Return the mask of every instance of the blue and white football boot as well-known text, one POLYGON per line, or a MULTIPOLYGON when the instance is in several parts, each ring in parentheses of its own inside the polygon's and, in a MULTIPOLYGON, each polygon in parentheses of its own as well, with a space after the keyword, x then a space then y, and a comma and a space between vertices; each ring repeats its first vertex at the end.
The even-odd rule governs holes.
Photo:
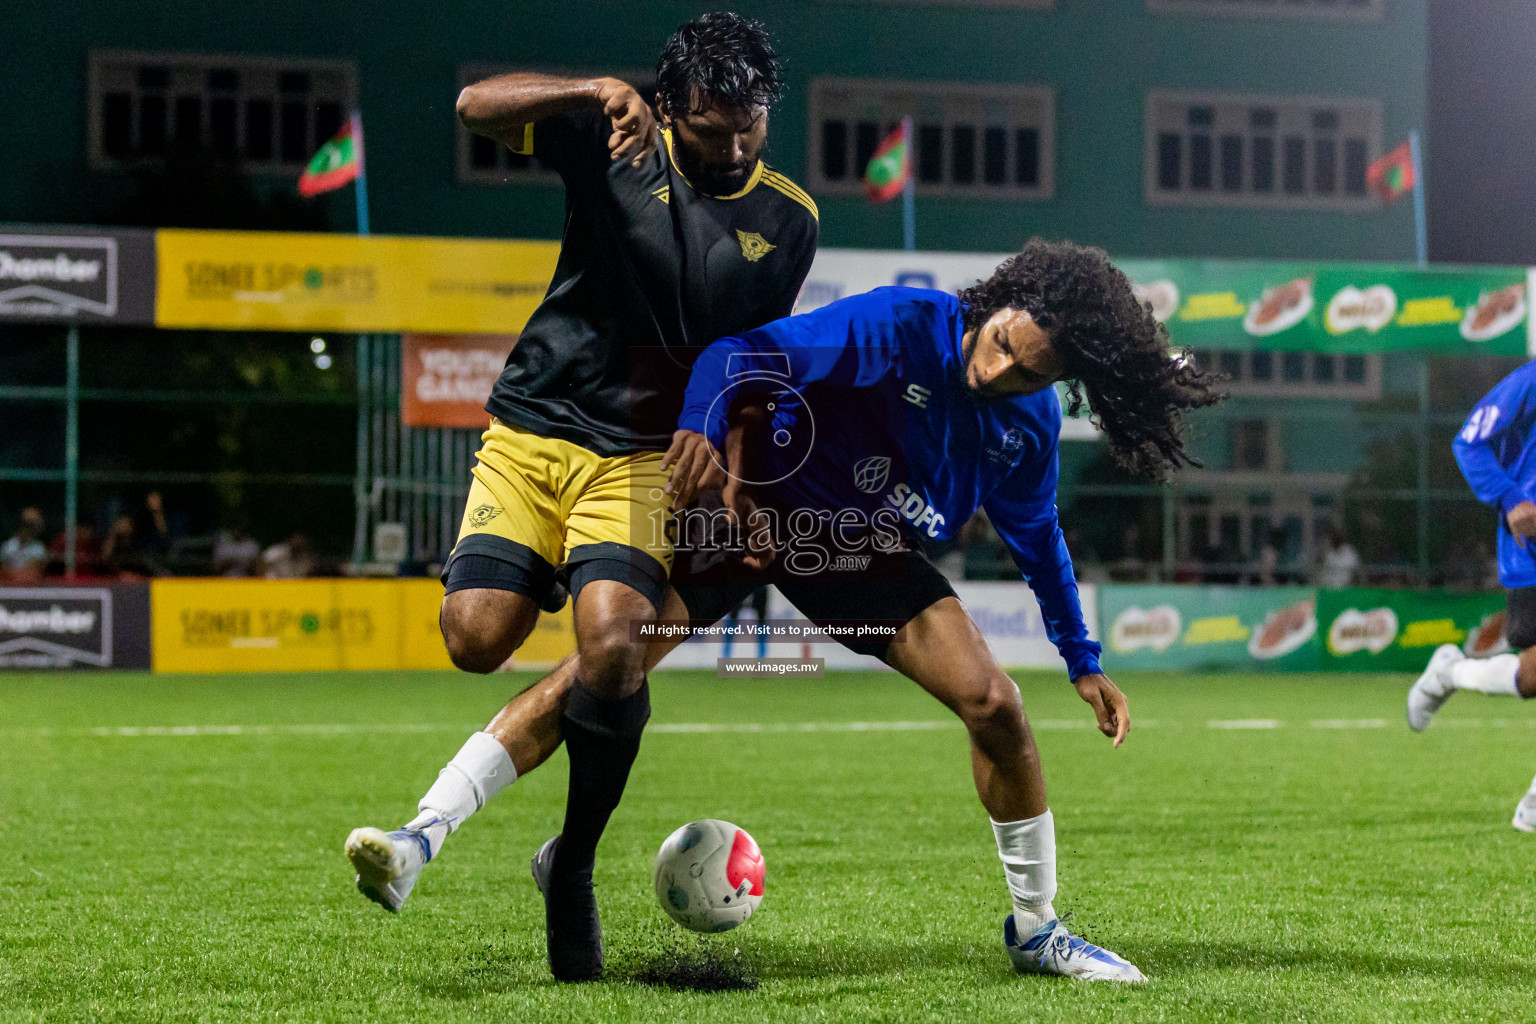
POLYGON ((1526 793, 1517 806, 1513 821, 1514 828, 1527 833, 1536 833, 1536 791, 1526 793))
POLYGON ((1114 953, 1092 944, 1072 934, 1059 919, 1052 919, 1032 935, 1022 939, 1017 932, 1014 917, 1011 913, 1004 922, 1005 947, 1016 972, 1057 975, 1084 980, 1138 983, 1148 980, 1137 968, 1114 953))
POLYGON ((1465 660, 1465 656, 1455 644, 1445 644, 1436 649, 1423 673, 1411 688, 1407 697, 1406 714, 1408 725, 1414 732, 1421 732, 1428 727, 1434 715, 1456 690, 1450 678, 1451 669, 1460 661, 1465 660))
POLYGON ((356 886, 362 894, 391 913, 398 913, 417 880, 422 869, 431 857, 430 845, 425 833, 414 829, 404 829, 386 833, 378 828, 362 827, 353 830, 346 840, 345 848, 348 859, 357 873, 356 886))

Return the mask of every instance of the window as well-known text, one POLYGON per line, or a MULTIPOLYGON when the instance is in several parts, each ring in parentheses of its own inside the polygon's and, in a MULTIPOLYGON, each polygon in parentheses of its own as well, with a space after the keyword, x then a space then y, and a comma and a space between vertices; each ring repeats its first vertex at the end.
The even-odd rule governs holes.
POLYGON ((1377 355, 1337 355, 1303 352, 1289 352, 1220 350, 1214 351, 1202 350, 1195 353, 1196 364, 1202 368, 1217 370, 1228 377, 1221 387, 1235 397, 1332 398, 1375 400, 1381 398, 1381 357, 1377 355))
POLYGON ((1245 419, 1231 421, 1232 468, 1236 470, 1255 471, 1278 469, 1276 457, 1278 444, 1278 436, 1271 421, 1258 419, 1245 419))
POLYGON ((340 127, 356 103, 356 69, 346 61, 112 51, 93 51, 90 56, 90 161, 93 168, 106 169, 162 160, 173 150, 205 151, 236 161, 248 172, 296 173, 340 127))
POLYGON ((1383 15, 1384 0, 1179 0, 1178 0, 1147 0, 1147 8, 1154 13, 1187 13, 1250 16, 1296 17, 1341 20, 1380 20, 1383 15))
POLYGON ((1376 205, 1365 184, 1370 154, 1381 152, 1381 102, 1367 98, 1336 99, 1152 92, 1147 98, 1146 193, 1149 202, 1160 204, 1263 206, 1367 211, 1376 205))
POLYGON ((882 139, 898 127, 903 116, 913 117, 914 165, 917 190, 927 195, 1008 199, 1049 199, 1054 189, 1054 93, 1048 87, 829 79, 816 79, 811 83, 808 186, 815 193, 860 194, 865 165, 882 139))
MULTIPOLYGON (((559 175, 545 167, 534 157, 518 154, 495 140, 473 133, 454 117, 457 134, 457 180, 467 183, 501 185, 517 183, 559 186, 559 175)), ((460 65, 458 89, 494 76, 520 71, 544 71, 579 77, 596 73, 584 70, 537 68, 482 64, 460 65)), ((646 72, 618 73, 618 77, 632 84, 646 101, 654 104, 654 71, 646 72)), ((447 116, 454 116, 450 108, 447 116)))

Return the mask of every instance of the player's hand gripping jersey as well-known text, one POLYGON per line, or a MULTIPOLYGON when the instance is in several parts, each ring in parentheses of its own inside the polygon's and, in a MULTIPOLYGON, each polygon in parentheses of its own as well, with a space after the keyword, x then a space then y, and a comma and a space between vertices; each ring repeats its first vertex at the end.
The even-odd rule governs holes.
POLYGON ((1521 502, 1536 501, 1536 448, 1532 435, 1536 420, 1536 363, 1528 364, 1513 372, 1486 395, 1470 415, 1453 445, 1458 464, 1478 499, 1497 506, 1501 513, 1497 547, 1500 581, 1506 588, 1515 589, 1536 586, 1536 549, 1521 545, 1510 529, 1505 515, 1521 502))
POLYGON ((744 187, 734 195, 713 197, 696 192, 673 164, 670 132, 639 168, 609 158, 610 121, 601 111, 549 117, 527 126, 515 152, 533 155, 560 174, 566 188, 566 216, 560 256, 549 290, 521 334, 486 406, 492 416, 541 436, 568 441, 605 457, 665 450, 675 428, 679 401, 694 355, 711 341, 789 315, 816 250, 816 206, 793 182, 759 162, 744 187))
POLYGON ((951 539, 979 507, 983 508, 1039 600, 1049 636, 1067 662, 1071 678, 1099 671, 1100 645, 1088 639, 1074 574, 1055 508, 1061 407, 1054 388, 1024 397, 985 399, 974 396, 964 381, 961 306, 953 294, 909 288, 881 288, 714 343, 696 361, 678 427, 704 434, 717 449, 723 448, 731 403, 744 395, 771 402, 770 440, 762 451, 760 498, 785 513, 804 508, 847 523, 850 530, 885 519, 918 544, 951 539))

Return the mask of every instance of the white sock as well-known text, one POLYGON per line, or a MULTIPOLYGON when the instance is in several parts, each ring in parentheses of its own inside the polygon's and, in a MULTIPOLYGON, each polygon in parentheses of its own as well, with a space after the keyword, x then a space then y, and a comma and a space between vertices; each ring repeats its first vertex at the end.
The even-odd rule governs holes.
POLYGON ((1531 786, 1527 794, 1528 797, 1536 797, 1536 778, 1533 778, 1531 786))
POLYGON ((1020 937, 1027 937, 1057 916, 1051 903, 1057 888, 1053 815, 1049 810, 1035 817, 1010 823, 991 822, 1013 902, 1016 929, 1020 937))
POLYGON ((1520 656, 1513 654, 1503 654, 1484 659, 1467 659, 1453 664, 1450 674, 1453 685, 1458 689, 1471 690, 1492 694, 1518 696, 1517 677, 1520 656))
POLYGON ((473 734, 454 757, 440 772, 438 778, 419 802, 418 808, 421 813, 403 827, 422 831, 427 836, 432 857, 436 856, 446 838, 499 791, 516 780, 517 773, 510 756, 500 742, 484 731, 473 734))

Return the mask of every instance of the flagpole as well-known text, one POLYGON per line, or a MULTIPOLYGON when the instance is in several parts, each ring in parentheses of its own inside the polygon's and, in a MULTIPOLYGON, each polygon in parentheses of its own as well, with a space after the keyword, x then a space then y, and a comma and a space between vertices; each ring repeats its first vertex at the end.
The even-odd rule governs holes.
POLYGON ((357 233, 361 236, 369 236, 370 230, 366 181, 366 151, 364 145, 360 111, 354 109, 350 116, 350 127, 358 163, 358 172, 355 182, 355 194, 357 214, 357 233))
POLYGON ((1420 138, 1418 131, 1411 131, 1409 136, 1410 156, 1412 163, 1417 260, 1420 268, 1428 267, 1425 198, 1425 182, 1422 164, 1420 138))
POLYGON ((901 124, 907 164, 907 172, 903 188, 903 225, 904 247, 906 251, 915 251, 915 195, 913 145, 913 124, 911 116, 903 117, 901 124))

